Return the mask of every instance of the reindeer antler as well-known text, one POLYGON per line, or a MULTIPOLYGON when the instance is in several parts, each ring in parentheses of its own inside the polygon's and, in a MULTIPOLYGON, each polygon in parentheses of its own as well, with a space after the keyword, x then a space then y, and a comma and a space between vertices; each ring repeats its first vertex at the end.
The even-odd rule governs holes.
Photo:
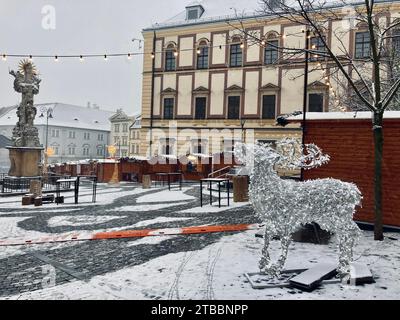
POLYGON ((303 148, 303 154, 301 158, 300 157, 301 167, 302 168, 307 170, 319 167, 329 162, 331 157, 327 154, 323 154, 322 151, 317 145, 313 144, 306 144, 303 148))
POLYGON ((282 158, 278 163, 281 168, 285 168, 290 170, 302 168, 307 170, 322 166, 322 165, 327 163, 330 159, 329 155, 323 153, 321 149, 314 144, 307 144, 302 147, 300 139, 290 138, 286 138, 277 142, 277 152, 281 154, 282 158))

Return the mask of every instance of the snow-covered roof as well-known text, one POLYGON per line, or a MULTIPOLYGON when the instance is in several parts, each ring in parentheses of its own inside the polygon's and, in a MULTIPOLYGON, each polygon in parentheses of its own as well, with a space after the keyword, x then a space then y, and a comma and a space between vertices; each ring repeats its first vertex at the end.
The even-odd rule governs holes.
MULTIPOLYGON (((372 115, 371 111, 361 112, 306 112, 306 120, 344 120, 365 119, 371 119, 372 115)), ((400 119, 400 111, 386 111, 384 114, 384 119, 400 119)), ((300 115, 293 116, 286 118, 290 121, 299 121, 303 120, 303 114, 298 114, 300 115)))
MULTIPOLYGON (((237 19, 239 17, 245 19, 269 15, 263 9, 263 2, 259 0, 202 0, 200 1, 191 1, 177 14, 171 18, 165 21, 153 24, 151 27, 143 29, 145 31, 169 28, 190 25, 218 22, 237 19), (196 5, 201 5, 204 11, 199 19, 187 20, 187 16, 186 7, 194 6, 196 5)), ((333 7, 337 6, 340 7, 344 6, 343 0, 315 0, 314 5, 319 6, 318 4, 325 6, 333 7)), ((348 0, 345 5, 361 3, 365 2, 361 0, 348 0)), ((296 0, 287 0, 286 4, 292 7, 296 6, 296 0)), ((396 2, 399 0, 376 0, 376 2, 396 2)))
MULTIPOLYGON (((109 119, 114 112, 98 109, 78 106, 74 105, 59 103, 49 103, 47 104, 35 104, 37 112, 34 122, 35 125, 46 125, 46 116, 40 117, 43 112, 45 116, 46 109, 50 108, 53 110, 52 114, 52 118, 49 118, 49 126, 55 126, 73 128, 79 128, 91 130, 110 131, 110 124, 109 119)), ((0 125, 16 125, 18 118, 16 113, 17 109, 17 105, 0 116, 0 125)))

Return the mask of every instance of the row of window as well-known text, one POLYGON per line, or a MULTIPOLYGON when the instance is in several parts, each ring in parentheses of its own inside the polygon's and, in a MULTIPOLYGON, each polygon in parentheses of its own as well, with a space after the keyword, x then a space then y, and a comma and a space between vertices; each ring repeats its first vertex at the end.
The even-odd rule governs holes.
MULTIPOLYGON (((67 150, 67 154, 70 155, 76 155, 76 147, 74 146, 68 146, 67 150)), ((85 156, 89 156, 90 154, 90 148, 86 146, 82 147, 82 155, 85 156)), ((96 155, 99 156, 104 156, 104 149, 103 147, 99 147, 97 148, 96 149, 96 155)), ((59 146, 52 146, 52 148, 54 152, 54 156, 60 155, 59 150, 60 152, 60 150, 59 146)))
POLYGON ((132 144, 131 147, 131 154, 139 154, 139 145, 137 144, 132 144))
POLYGON ((140 138, 140 132, 138 131, 131 131, 131 139, 139 140, 140 138))
MULTIPOLYGON (((52 129, 51 132, 51 137, 55 138, 59 138, 60 136, 60 130, 58 129, 52 129)), ((76 132, 74 131, 69 131, 68 134, 68 138, 71 139, 75 139, 76 137, 76 132)), ((97 136, 97 140, 100 141, 104 141, 104 134, 98 134, 97 136)), ((86 132, 84 134, 84 140, 90 140, 90 133, 86 132)))
MULTIPOLYGON (((207 146, 207 140, 200 139, 196 141, 192 141, 191 148, 191 153, 194 154, 198 153, 199 154, 207 154, 208 149, 207 146)), ((162 155, 172 155, 174 152, 175 140, 171 139, 165 139, 165 141, 161 142, 159 148, 159 153, 162 155)), ((230 139, 224 139, 221 143, 221 150, 227 152, 234 151, 234 147, 236 143, 241 142, 240 140, 230 139)), ((276 140, 257 140, 261 143, 265 143, 274 144, 276 140)))
MULTIPOLYGON (((261 119, 275 119, 277 115, 276 108, 276 94, 267 94, 262 96, 262 102, 261 119)), ((227 119, 240 119, 240 115, 241 95, 228 95, 227 110, 227 119)), ((324 108, 324 93, 309 93, 309 112, 323 112, 324 108)), ((198 120, 206 119, 207 101, 207 97, 195 97, 195 110, 194 118, 198 120)), ((174 112, 175 98, 165 98, 164 102, 163 119, 174 119, 174 112)))
POLYGON ((114 144, 116 145, 120 144, 122 146, 128 146, 128 137, 122 137, 122 139, 119 138, 121 137, 115 136, 114 139, 114 144))
MULTIPOLYGON (((370 57, 370 37, 369 32, 356 32, 355 37, 355 47, 354 58, 359 59, 370 57)), ((279 41, 276 39, 265 41, 264 56, 264 64, 269 65, 277 63, 279 59, 279 41)), ((230 45, 229 62, 229 67, 241 67, 243 64, 243 43, 234 43, 230 45)), ((205 42, 201 42, 197 52, 197 69, 209 69, 209 45, 205 42)), ((165 71, 176 71, 176 63, 177 51, 173 44, 167 47, 165 54, 165 71)), ((310 46, 313 50, 324 53, 326 48, 321 38, 317 37, 311 37, 310 42, 310 46)), ((315 54, 310 57, 311 61, 325 60, 325 54, 315 54)), ((400 37, 393 37, 393 48, 397 51, 400 47, 400 37)))
MULTIPOLYGON (((123 123, 122 126, 122 132, 128 132, 128 125, 127 123, 123 123)), ((119 133, 120 131, 120 124, 114 124, 114 132, 119 133)))

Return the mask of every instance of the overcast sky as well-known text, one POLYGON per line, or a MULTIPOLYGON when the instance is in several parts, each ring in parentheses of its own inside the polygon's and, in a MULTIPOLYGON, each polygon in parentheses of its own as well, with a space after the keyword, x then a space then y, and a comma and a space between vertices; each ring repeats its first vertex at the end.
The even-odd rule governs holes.
MULTIPOLYGON (((46 54, 57 55, 69 54, 138 52, 138 43, 133 43, 131 38, 142 38, 141 30, 155 22, 162 22, 183 10, 190 0, 150 0, 144 1, 130 0, 0 0, 0 54, 46 54), (55 30, 42 28, 43 18, 48 17, 41 11, 46 4, 55 7, 56 19, 55 30)), ((36 58, 34 61, 41 75, 42 81, 39 95, 35 96, 35 103, 60 102, 86 106, 88 101, 98 104, 102 109, 113 110, 121 107, 130 115, 140 111, 142 67, 142 57, 138 56, 128 60, 122 57, 109 59, 106 63, 103 58, 87 59, 82 63, 77 59, 60 60, 56 63, 53 59, 36 58)), ((17 69, 19 59, 9 57, 6 62, 0 60, 0 107, 12 105, 20 102, 20 95, 13 91, 13 78, 8 73, 8 69, 17 69)))

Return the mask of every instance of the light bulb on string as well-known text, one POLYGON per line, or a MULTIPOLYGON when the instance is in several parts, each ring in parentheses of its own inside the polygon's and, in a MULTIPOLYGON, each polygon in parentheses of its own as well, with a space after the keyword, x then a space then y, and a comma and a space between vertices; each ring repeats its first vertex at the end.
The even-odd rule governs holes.
POLYGON ((59 61, 57 54, 54 59, 56 63, 57 62, 59 61))
POLYGON ((107 61, 108 59, 107 55, 105 54, 104 56, 104 60, 107 61))
POLYGON ((3 54, 2 56, 2 60, 5 61, 7 60, 7 58, 6 54, 3 54))
POLYGON ((83 56, 81 54, 79 60, 80 58, 80 62, 83 62, 84 60, 83 56))
POLYGON ((177 57, 178 55, 178 51, 176 49, 174 52, 174 56, 177 57))
POLYGON ((245 45, 244 46, 244 42, 241 42, 240 44, 240 48, 243 49, 245 45))
POLYGON ((33 59, 32 55, 29 55, 29 60, 31 63, 33 59))
POLYGON ((154 59, 155 57, 155 53, 153 52, 151 52, 151 58, 154 59))
POLYGON ((132 59, 132 55, 129 53, 128 52, 127 59, 130 60, 132 59))
POLYGON ((201 54, 201 50, 199 49, 197 49, 197 54, 200 55, 201 54))

